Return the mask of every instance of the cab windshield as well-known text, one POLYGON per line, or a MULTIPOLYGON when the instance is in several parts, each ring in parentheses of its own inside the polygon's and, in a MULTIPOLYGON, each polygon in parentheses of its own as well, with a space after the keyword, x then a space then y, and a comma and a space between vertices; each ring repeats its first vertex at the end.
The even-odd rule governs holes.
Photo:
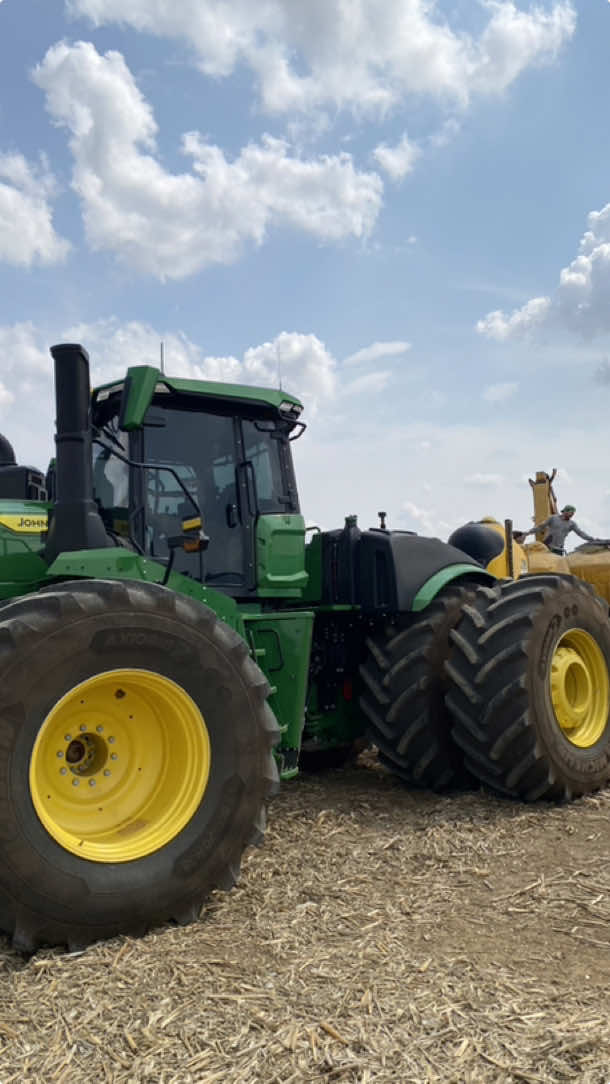
MULTIPOLYGON (((178 407, 155 400, 142 429, 130 435, 128 456, 124 434, 120 434, 122 455, 146 466, 130 469, 112 455, 112 443, 106 449, 95 448, 94 481, 96 496, 115 526, 130 523, 129 533, 142 551, 165 564, 169 557, 169 538, 182 534, 182 521, 193 517, 195 505, 201 510, 204 531, 210 541, 204 554, 185 553, 180 547, 175 550, 174 569, 235 593, 254 586, 254 530, 257 516, 299 512, 288 438, 290 427, 278 419, 259 419, 219 413, 202 413, 200 405, 178 407)), ((115 426, 111 427, 116 440, 119 435, 115 426)))

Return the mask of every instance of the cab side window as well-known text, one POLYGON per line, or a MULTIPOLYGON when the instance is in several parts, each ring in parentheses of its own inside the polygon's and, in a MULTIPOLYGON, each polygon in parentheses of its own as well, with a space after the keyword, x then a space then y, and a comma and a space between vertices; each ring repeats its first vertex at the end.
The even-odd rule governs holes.
POLYGON ((102 517, 108 529, 126 537, 129 532, 129 466, 114 456, 109 449, 93 444, 93 483, 94 497, 99 504, 102 517))
POLYGON ((281 500, 286 488, 280 457, 280 441, 275 435, 275 430, 264 422, 243 421, 243 428, 245 459, 251 463, 254 475, 258 508, 260 514, 270 514, 286 512, 286 504, 281 500))

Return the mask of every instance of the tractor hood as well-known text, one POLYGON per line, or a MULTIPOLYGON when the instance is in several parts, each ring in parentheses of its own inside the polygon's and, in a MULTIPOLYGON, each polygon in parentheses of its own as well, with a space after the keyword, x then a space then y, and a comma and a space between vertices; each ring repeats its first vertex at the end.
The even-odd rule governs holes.
POLYGON ((458 579, 491 584, 496 579, 463 551, 438 539, 422 537, 412 533, 379 529, 360 531, 351 521, 342 529, 315 535, 308 549, 308 567, 313 573, 306 597, 313 599, 314 593, 326 604, 348 604, 360 606, 364 612, 382 612, 403 613, 422 610, 446 584, 458 579), (317 564, 320 575, 315 575, 317 564))

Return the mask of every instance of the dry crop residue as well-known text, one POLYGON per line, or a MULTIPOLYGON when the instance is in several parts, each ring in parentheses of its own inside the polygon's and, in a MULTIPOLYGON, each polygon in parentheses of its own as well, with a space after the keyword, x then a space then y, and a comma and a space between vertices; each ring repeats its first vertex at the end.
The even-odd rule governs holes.
POLYGON ((608 1007, 610 980, 610 792, 562 807, 524 806, 480 793, 443 797, 409 791, 379 769, 366 754, 356 767, 287 784, 273 804, 265 846, 247 856, 240 886, 229 895, 215 894, 197 924, 155 932, 140 940, 118 938, 71 956, 50 949, 25 962, 0 940, 0 1081, 135 1084, 370 1084, 571 1082, 610 1083, 610 1027, 608 1007))

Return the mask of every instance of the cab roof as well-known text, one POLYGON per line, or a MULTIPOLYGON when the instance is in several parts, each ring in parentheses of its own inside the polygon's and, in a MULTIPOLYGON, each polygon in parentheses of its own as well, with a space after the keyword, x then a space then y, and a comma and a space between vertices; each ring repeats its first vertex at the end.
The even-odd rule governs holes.
POLYGON ((151 366, 133 366, 128 369, 125 379, 101 385, 93 391, 93 404, 101 403, 115 394, 122 393, 121 427, 128 430, 140 426, 154 396, 173 393, 179 396, 198 396, 209 399, 267 407, 293 418, 297 418, 303 408, 301 401, 291 394, 280 389, 273 389, 241 384, 174 378, 151 366))

